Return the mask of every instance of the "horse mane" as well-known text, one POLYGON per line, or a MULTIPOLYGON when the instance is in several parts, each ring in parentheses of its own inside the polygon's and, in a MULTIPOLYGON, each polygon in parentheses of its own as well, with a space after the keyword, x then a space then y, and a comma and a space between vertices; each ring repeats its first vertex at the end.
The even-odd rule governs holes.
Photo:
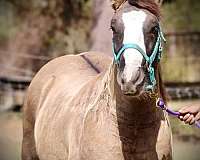
POLYGON ((153 14, 159 19, 161 15, 160 13, 160 9, 158 4, 153 0, 112 0, 112 6, 114 10, 117 10, 124 2, 128 1, 129 3, 130 4, 138 8, 146 9, 147 10, 153 14))
POLYGON ((160 96, 165 102, 166 103, 169 99, 169 97, 167 93, 163 82, 162 76, 161 73, 162 75, 161 67, 162 66, 158 65, 157 72, 157 77, 156 75, 157 79, 156 77, 158 84, 158 88, 160 95, 160 96))

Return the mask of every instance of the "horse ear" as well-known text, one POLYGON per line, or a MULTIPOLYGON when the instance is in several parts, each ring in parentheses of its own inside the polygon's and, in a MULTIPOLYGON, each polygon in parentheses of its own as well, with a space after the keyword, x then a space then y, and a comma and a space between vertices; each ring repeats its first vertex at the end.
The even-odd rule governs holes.
POLYGON ((112 8, 115 10, 117 10, 123 3, 127 1, 128 0, 111 0, 112 4, 112 8))
MULTIPOLYGON (((161 6, 164 0, 148 0, 150 1, 154 1, 155 2, 160 6, 161 6)), ((128 0, 130 4, 131 3, 142 1, 146 1, 144 0, 128 0)))

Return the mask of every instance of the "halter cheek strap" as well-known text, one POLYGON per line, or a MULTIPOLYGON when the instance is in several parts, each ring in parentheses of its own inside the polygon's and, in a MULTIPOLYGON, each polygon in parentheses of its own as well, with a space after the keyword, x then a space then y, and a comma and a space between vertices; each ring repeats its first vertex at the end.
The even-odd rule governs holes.
POLYGON ((130 48, 138 50, 143 56, 148 65, 148 70, 150 82, 151 83, 146 86, 146 90, 153 90, 156 84, 155 71, 154 67, 152 66, 154 62, 155 61, 157 60, 159 62, 161 58, 161 54, 163 49, 162 48, 162 39, 165 43, 166 41, 160 28, 158 31, 158 35, 157 40, 154 47, 153 51, 150 57, 148 56, 147 55, 145 51, 138 45, 133 43, 134 44, 124 44, 120 50, 116 53, 114 43, 113 44, 113 49, 114 59, 117 64, 119 64, 119 61, 121 56, 125 50, 130 48))

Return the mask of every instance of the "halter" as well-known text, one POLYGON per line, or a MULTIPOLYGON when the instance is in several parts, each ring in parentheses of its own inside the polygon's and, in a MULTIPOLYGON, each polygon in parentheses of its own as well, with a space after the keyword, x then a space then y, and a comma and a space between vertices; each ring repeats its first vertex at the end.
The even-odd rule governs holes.
POLYGON ((153 62, 157 60, 159 62, 161 58, 161 56, 163 49, 162 45, 162 41, 166 42, 166 39, 164 37, 160 27, 159 26, 157 40, 154 47, 153 51, 150 57, 148 56, 147 55, 145 51, 138 45, 133 43, 134 44, 124 44, 116 54, 114 44, 113 42, 113 49, 114 59, 117 64, 119 64, 119 61, 121 56, 125 50, 130 48, 138 50, 142 55, 146 61, 148 65, 148 70, 150 82, 146 87, 146 90, 150 90, 153 91, 156 84, 155 71, 154 67, 152 66, 153 64, 153 62))

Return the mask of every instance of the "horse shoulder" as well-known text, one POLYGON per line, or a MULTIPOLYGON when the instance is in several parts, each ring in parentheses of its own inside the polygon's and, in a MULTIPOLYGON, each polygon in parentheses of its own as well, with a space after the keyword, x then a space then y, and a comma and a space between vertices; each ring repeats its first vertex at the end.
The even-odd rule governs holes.
MULTIPOLYGON (((101 73, 107 70, 108 67, 111 62, 111 58, 105 55, 98 53, 91 52, 88 52, 77 55, 68 55, 56 58, 43 66, 35 76, 32 81, 28 89, 28 90, 25 102, 27 103, 24 106, 24 121, 25 123, 31 120, 32 126, 23 130, 30 130, 33 135, 33 125, 37 128, 35 123, 39 120, 42 115, 46 114, 46 111, 50 113, 49 115, 53 115, 51 108, 55 109, 57 104, 53 102, 56 101, 55 96, 61 94, 69 93, 68 100, 72 96, 79 92, 80 88, 81 88, 87 83, 94 79, 101 73), (45 105, 50 103, 52 101, 53 105, 45 105)), ((38 139, 37 137, 34 138, 38 139)))
POLYGON ((45 89, 46 87, 47 82, 49 82, 56 78, 61 76, 66 77, 65 80, 66 85, 67 83, 73 85, 73 83, 75 83, 74 85, 83 85, 81 84, 88 81, 100 73, 105 71, 108 67, 111 62, 111 58, 108 56, 100 53, 94 52, 87 52, 77 55, 67 55, 60 57, 54 59, 42 67, 33 79, 29 87, 30 96, 27 96, 34 100, 35 103, 39 102, 41 98, 41 95, 44 91, 41 90, 49 91, 45 89), (97 71, 98 69, 99 73, 97 71))

